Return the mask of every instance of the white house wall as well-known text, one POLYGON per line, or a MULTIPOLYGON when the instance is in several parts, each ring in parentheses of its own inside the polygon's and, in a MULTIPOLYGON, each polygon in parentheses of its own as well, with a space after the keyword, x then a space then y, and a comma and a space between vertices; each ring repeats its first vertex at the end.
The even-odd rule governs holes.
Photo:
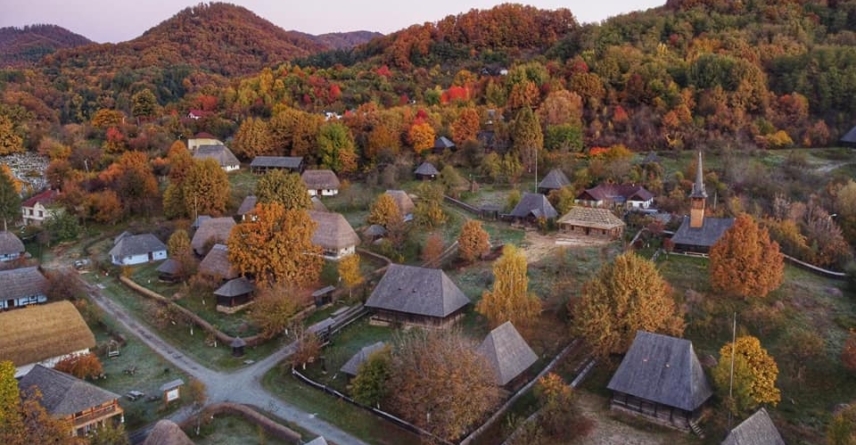
POLYGON ((47 303, 47 297, 44 295, 36 295, 32 296, 26 296, 9 299, 0 300, 0 309, 7 309, 16 308, 33 304, 43 303, 47 303), (9 306, 8 303, 9 300, 14 300, 15 303, 14 306, 9 306))
MULTIPOLYGON (((149 254, 147 253, 145 254, 140 254, 131 256, 127 256, 123 258, 113 257, 112 260, 113 264, 118 265, 133 265, 145 263, 149 262, 149 254)), ((167 258, 167 253, 166 249, 161 251, 153 252, 152 255, 152 261, 156 261, 163 260, 167 258)))

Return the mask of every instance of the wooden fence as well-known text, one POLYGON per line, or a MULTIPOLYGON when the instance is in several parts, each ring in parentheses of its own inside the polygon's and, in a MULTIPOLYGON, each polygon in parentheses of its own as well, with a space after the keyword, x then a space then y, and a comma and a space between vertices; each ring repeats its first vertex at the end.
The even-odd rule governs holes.
POLYGON ((461 209, 473 214, 478 217, 482 215, 482 213, 480 209, 444 194, 443 200, 461 209))
POLYGON ((181 425, 182 429, 186 429, 202 419, 212 418, 216 415, 228 415, 239 416, 250 422, 259 426, 267 433, 280 440, 296 444, 302 444, 302 436, 298 433, 280 424, 255 410, 255 409, 247 405, 225 402, 208 406, 195 416, 184 421, 181 425))

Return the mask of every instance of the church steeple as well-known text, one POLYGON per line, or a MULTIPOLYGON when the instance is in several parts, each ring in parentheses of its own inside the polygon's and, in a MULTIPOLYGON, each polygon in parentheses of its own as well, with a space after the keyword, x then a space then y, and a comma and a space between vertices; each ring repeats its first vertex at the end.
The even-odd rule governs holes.
POLYGON ((698 155, 697 173, 695 182, 690 197, 691 201, 690 220, 690 228, 701 228, 704 222, 705 202, 707 198, 707 194, 705 188, 703 178, 702 154, 699 150, 698 155))

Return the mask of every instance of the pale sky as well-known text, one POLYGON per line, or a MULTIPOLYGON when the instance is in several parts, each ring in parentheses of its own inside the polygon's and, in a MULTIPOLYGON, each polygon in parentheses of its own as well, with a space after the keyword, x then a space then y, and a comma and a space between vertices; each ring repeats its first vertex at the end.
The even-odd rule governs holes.
MULTIPOLYGON (((491 0, 412 0, 391 2, 386 0, 232 0, 227 2, 240 5, 286 30, 295 30, 313 34, 366 30, 390 33, 415 24, 434 21, 474 9, 488 9, 498 4, 515 1, 491 0)), ((118 42, 133 39, 186 7, 200 4, 199 0, 0 0, 0 27, 15 26, 19 27, 31 24, 53 24, 61 26, 97 42, 118 42)), ((518 0, 517 3, 529 4, 542 9, 569 8, 580 23, 596 22, 622 13, 662 6, 666 0, 518 0)))

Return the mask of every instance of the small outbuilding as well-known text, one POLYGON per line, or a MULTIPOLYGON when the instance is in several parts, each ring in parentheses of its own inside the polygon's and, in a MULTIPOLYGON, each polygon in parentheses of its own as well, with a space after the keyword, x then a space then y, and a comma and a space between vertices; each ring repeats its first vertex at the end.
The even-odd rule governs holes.
POLYGON ((252 172, 257 173, 263 173, 270 170, 286 170, 292 172, 301 173, 304 168, 304 164, 303 157, 266 156, 256 156, 251 162, 250 167, 252 172))
POLYGON ((324 287, 313 292, 311 295, 316 306, 317 307, 321 307, 332 302, 332 295, 336 288, 333 285, 324 287))
POLYGON ((525 192, 520 201, 511 212, 509 215, 519 221, 523 221, 532 222, 541 219, 555 219, 558 215, 558 213, 545 196, 539 193, 533 193, 525 192))
POLYGON ((239 273, 232 265, 228 257, 228 249, 226 245, 220 244, 215 244, 200 263, 197 270, 201 274, 216 278, 222 281, 231 280, 238 277, 239 273))
POLYGON ((422 162, 415 171, 415 175, 417 179, 422 180, 434 180, 438 177, 440 173, 432 163, 426 162, 422 162))
POLYGON ((856 127, 853 127, 839 139, 839 143, 843 146, 852 148, 856 148, 856 127))
POLYGON ((509 320, 491 331, 477 349, 488 361, 495 375, 497 385, 504 386, 510 383, 524 372, 536 362, 538 357, 515 328, 509 320))
POLYGON ((214 293, 217 299, 218 310, 220 307, 227 308, 233 308, 241 306, 251 301, 254 290, 253 284, 243 277, 239 277, 230 280, 218 288, 214 293))
POLYGON ((156 270, 158 273, 158 280, 171 283, 178 282, 181 278, 182 266, 180 262, 172 258, 168 258, 167 260, 160 264, 156 270))
POLYGON ((596 208, 575 206, 570 209, 568 213, 562 216, 557 222, 561 232, 610 239, 617 239, 621 237, 626 226, 625 222, 613 214, 611 210, 604 208, 596 208))
POLYGON ((149 433, 142 445, 194 445, 193 443, 180 427, 172 421, 168 419, 163 419, 158 421, 149 433))
POLYGON ((373 353, 382 349, 386 346, 382 340, 373 344, 363 347, 340 368, 340 372, 352 377, 356 376, 359 370, 359 368, 373 353))
POLYGON ((560 169, 553 169, 546 175, 538 185, 538 193, 547 194, 554 190, 558 190, 571 184, 570 180, 567 177, 560 169))
POLYGON ((27 267, 0 271, 0 310, 12 309, 25 306, 47 302, 48 280, 44 277, 36 266, 27 267))
POLYGON ((408 216, 412 215, 415 208, 414 202, 406 192, 402 190, 386 190, 386 194, 390 195, 395 201, 400 211, 402 216, 407 220, 408 216))
POLYGON ((338 194, 340 182, 336 174, 331 170, 305 170, 301 177, 307 189, 310 196, 334 196, 338 194))
POLYGON ((786 445, 780 433, 765 409, 761 408, 730 431, 722 445, 786 445))
POLYGON ((0 231, 0 262, 11 261, 24 257, 25 253, 25 247, 22 241, 14 233, 7 231, 0 231))
POLYGON ((163 395, 163 399, 166 404, 180 398, 180 388, 184 385, 184 381, 181 379, 177 379, 166 383, 160 386, 159 390, 163 395))
POLYGON ((457 147, 451 140, 444 136, 441 136, 437 138, 436 137, 434 146, 432 147, 432 151, 436 154, 440 154, 444 153, 448 149, 453 150, 457 147))
POLYGON ((232 353, 232 356, 237 357, 242 357, 245 353, 246 341, 239 337, 235 337, 230 344, 231 349, 232 353))

